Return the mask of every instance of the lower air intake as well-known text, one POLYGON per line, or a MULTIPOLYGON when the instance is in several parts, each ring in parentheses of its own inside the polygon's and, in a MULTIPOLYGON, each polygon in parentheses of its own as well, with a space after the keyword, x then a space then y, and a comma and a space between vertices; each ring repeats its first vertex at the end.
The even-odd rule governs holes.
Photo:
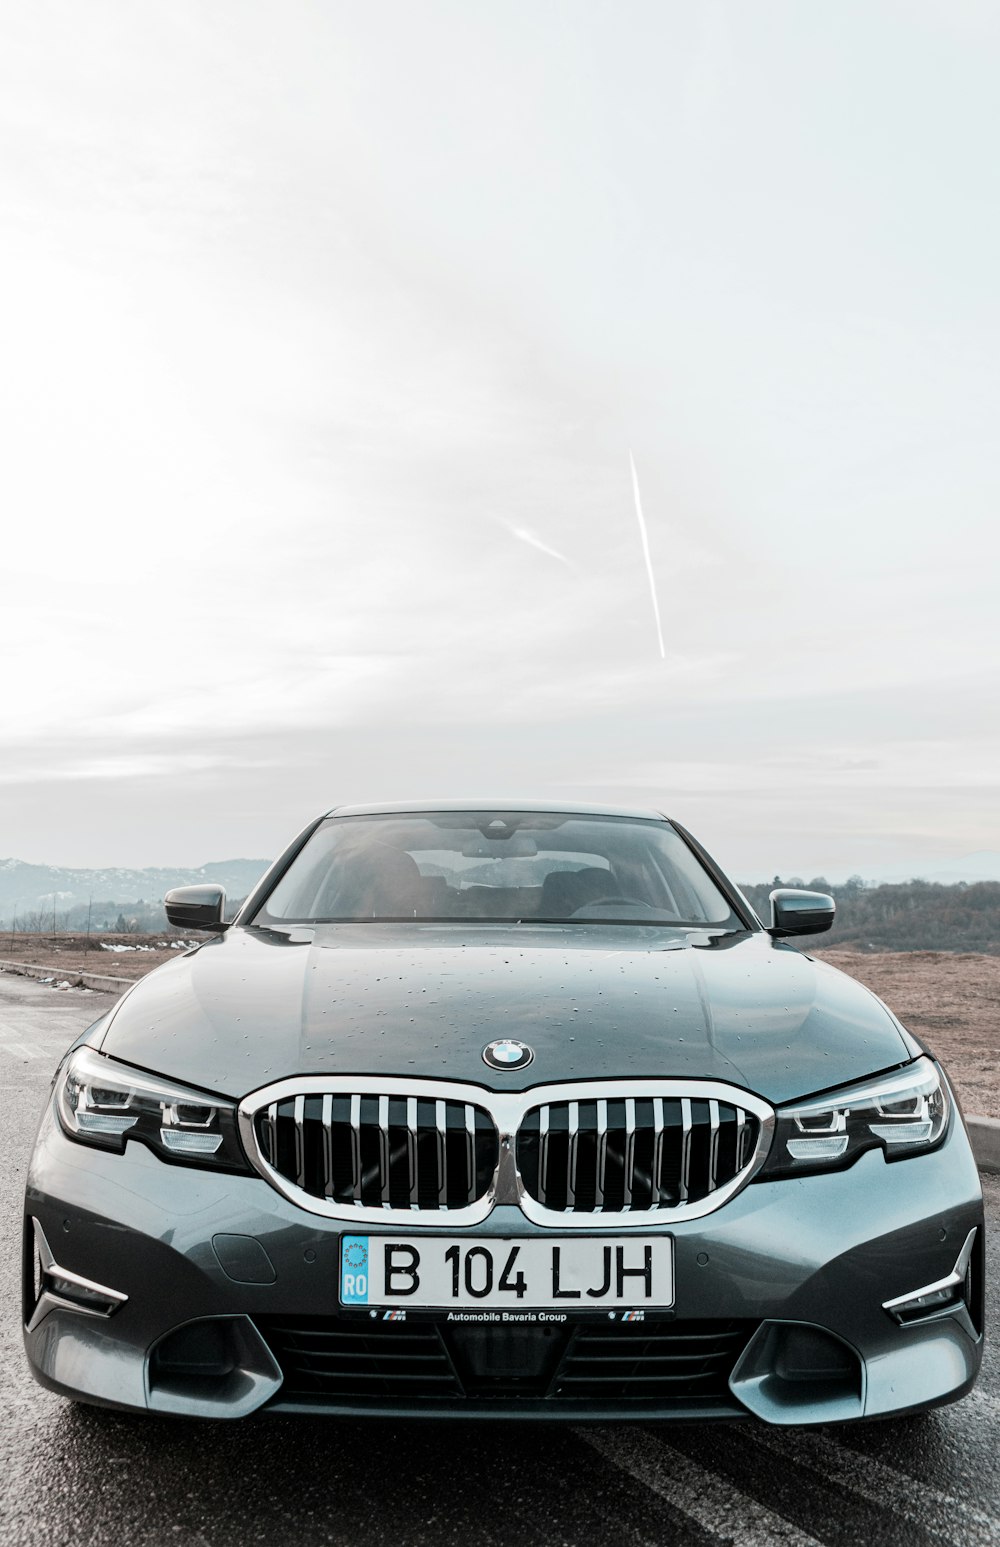
POLYGON ((592 1407, 638 1412, 652 1407, 697 1413, 701 1407, 729 1402, 728 1378, 758 1324, 740 1320, 670 1321, 608 1325, 439 1326, 431 1324, 354 1322, 330 1317, 257 1317, 255 1321, 285 1376, 276 1403, 377 1409, 381 1406, 460 1408, 464 1402, 592 1407))
POLYGON ((280 1399, 317 1403, 395 1401, 408 1403, 463 1395, 461 1387, 435 1326, 370 1324, 319 1317, 259 1317, 257 1323, 284 1375, 280 1399))
POLYGON ((556 1399, 601 1402, 623 1400, 629 1403, 656 1402, 660 1404, 727 1397, 729 1377, 756 1324, 748 1321, 652 1322, 634 1326, 620 1324, 579 1329, 556 1376, 552 1393, 556 1399))

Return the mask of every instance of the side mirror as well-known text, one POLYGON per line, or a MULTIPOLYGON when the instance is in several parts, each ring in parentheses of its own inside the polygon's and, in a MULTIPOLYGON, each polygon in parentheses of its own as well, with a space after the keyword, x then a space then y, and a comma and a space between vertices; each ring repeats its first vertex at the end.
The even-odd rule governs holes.
POLYGON ((774 938, 820 933, 829 930, 834 921, 836 906, 833 897, 823 893, 790 888, 779 888, 770 893, 772 921, 768 931, 774 938))
POLYGON ((223 887, 212 884, 203 884, 172 889, 165 895, 164 904, 169 923, 176 928, 192 930, 223 931, 227 926, 223 923, 226 895, 223 887))

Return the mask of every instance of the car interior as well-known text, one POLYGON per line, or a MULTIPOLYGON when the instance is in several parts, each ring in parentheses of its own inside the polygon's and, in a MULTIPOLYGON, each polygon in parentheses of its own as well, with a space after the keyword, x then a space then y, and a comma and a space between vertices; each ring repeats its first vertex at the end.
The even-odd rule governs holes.
POLYGON ((565 823, 562 830, 527 831, 495 819, 442 828, 425 819, 331 823, 294 864, 294 885, 281 881, 263 907, 268 918, 292 921, 489 920, 556 922, 601 920, 700 924, 726 921, 730 909, 690 854, 684 853, 696 880, 666 852, 661 834, 680 844, 677 834, 661 826, 654 836, 637 823, 629 832, 625 824, 565 823))

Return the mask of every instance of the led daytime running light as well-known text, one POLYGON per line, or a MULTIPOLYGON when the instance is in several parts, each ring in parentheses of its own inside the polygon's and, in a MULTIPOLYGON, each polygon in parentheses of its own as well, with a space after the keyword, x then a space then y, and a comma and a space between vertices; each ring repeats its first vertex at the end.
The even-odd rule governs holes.
POLYGON ((235 1170, 247 1169, 237 1134, 234 1104, 123 1065, 85 1045, 69 1055, 57 1076, 55 1100, 60 1123, 70 1137, 87 1144, 122 1153, 127 1142, 140 1141, 164 1159, 235 1170))
POLYGON ((881 1148, 888 1161, 927 1151, 940 1141, 946 1130, 950 1112, 950 1097, 943 1076, 931 1059, 923 1056, 901 1070, 779 1109, 773 1146, 762 1176, 793 1175, 811 1169, 834 1168, 849 1164, 864 1150, 881 1148))

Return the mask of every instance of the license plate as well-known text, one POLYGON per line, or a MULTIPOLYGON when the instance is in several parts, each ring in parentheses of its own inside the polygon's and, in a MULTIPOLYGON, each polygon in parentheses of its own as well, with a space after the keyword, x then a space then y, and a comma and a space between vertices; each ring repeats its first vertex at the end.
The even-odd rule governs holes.
POLYGON ((509 1239, 349 1235, 342 1237, 340 1301, 344 1307, 439 1309, 551 1309, 566 1312, 598 1311, 616 1307, 670 1308, 674 1299, 673 1244, 671 1237, 582 1237, 509 1239))

